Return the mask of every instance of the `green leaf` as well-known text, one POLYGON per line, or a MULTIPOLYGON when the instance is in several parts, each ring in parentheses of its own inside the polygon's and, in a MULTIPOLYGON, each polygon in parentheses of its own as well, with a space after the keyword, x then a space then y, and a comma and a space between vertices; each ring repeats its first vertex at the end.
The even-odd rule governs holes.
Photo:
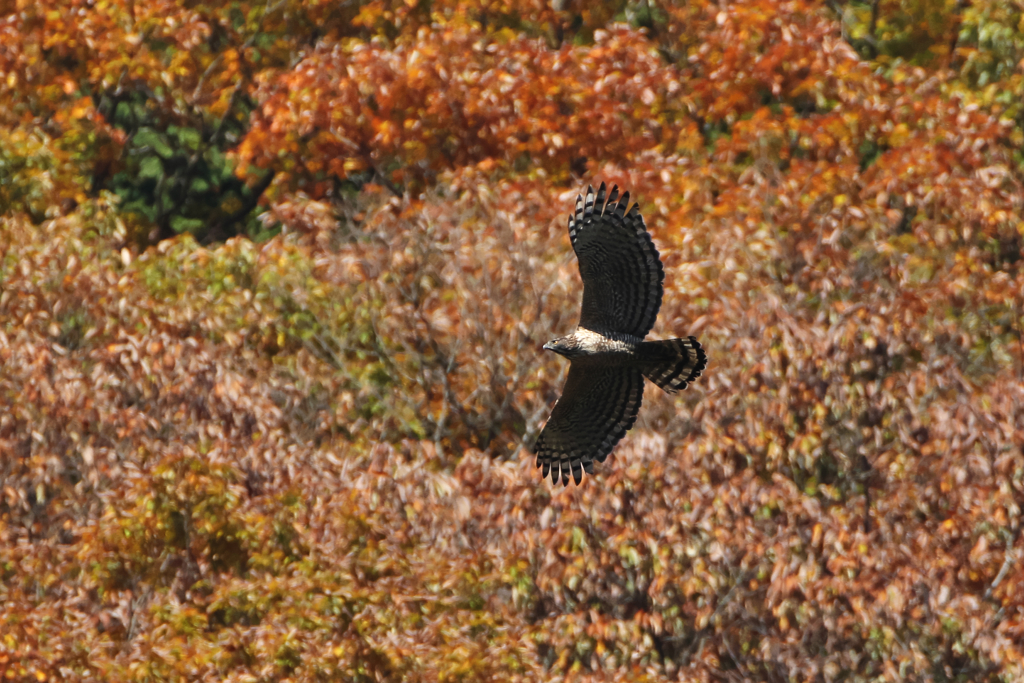
POLYGON ((148 114, 146 106, 140 102, 132 105, 132 110, 134 114, 136 121, 143 121, 148 118, 147 114, 148 114))
POLYGON ((135 200, 124 204, 121 210, 126 214, 135 213, 143 216, 151 221, 155 220, 156 212, 155 207, 145 201, 139 200, 135 200))
POLYGON ((200 219, 187 218, 182 216, 176 216, 171 219, 171 226, 175 233, 180 234, 186 232, 195 233, 203 227, 203 221, 200 219))
POLYGON ((184 128, 172 127, 167 131, 176 137, 180 145, 184 146, 191 151, 197 151, 202 141, 201 135, 196 129, 190 128, 184 128))
POLYGON ((159 158, 155 156, 146 156, 140 163, 139 177, 146 179, 159 179, 163 174, 163 167, 159 158))
POLYGON ((174 152, 159 133, 149 128, 142 128, 134 135, 133 140, 134 144, 140 147, 151 147, 157 154, 166 159, 168 159, 174 156, 174 152))
POLYGON ((116 125, 127 127, 130 127, 134 121, 131 106, 126 102, 119 102, 115 110, 114 117, 114 121, 116 125))

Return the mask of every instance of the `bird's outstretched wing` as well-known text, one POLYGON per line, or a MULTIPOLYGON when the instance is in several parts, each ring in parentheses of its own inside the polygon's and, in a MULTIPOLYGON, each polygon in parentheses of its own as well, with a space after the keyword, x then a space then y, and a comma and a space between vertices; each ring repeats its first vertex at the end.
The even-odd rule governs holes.
POLYGON ((637 203, 628 208, 629 192, 619 199, 617 185, 606 199, 606 187, 603 182, 595 195, 593 187, 588 187, 586 197, 578 196, 575 211, 568 220, 569 233, 578 261, 584 288, 580 326, 606 335, 627 334, 643 338, 654 325, 662 300, 664 272, 658 252, 647 231, 637 203))
POLYGON ((577 484, 581 483, 583 471, 593 474, 593 461, 603 462, 614 447, 634 424, 642 401, 643 377, 639 369, 630 367, 580 367, 571 365, 563 391, 538 439, 535 449, 538 467, 542 467, 544 477, 551 473, 553 483, 558 483, 559 475, 566 486, 571 475, 577 484))

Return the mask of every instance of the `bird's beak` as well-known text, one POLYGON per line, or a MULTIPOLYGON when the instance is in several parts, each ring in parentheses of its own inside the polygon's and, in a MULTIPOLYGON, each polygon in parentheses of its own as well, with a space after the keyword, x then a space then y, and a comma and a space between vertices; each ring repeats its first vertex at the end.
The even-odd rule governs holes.
POLYGON ((554 347, 553 347, 551 342, 546 342, 543 346, 544 351, 545 350, 554 350, 554 347))

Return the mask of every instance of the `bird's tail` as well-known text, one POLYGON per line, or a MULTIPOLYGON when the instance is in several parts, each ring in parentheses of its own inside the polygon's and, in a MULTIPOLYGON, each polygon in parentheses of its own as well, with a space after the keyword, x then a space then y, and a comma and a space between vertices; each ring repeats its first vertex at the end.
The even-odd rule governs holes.
POLYGON ((670 394, 685 389, 689 383, 699 377, 707 364, 706 355, 697 339, 692 336, 686 339, 674 339, 658 341, 642 342, 638 350, 643 360, 641 368, 643 375, 670 394))

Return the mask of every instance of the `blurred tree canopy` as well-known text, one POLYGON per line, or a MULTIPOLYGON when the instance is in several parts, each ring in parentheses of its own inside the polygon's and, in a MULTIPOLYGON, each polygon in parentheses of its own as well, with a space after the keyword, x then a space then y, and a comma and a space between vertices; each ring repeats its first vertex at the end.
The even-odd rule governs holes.
POLYGON ((472 0, 268 1, 0 0, 0 679, 15 681, 351 680, 1016 681, 1024 677, 1024 344, 1023 339, 1024 9, 1006 0, 782 0, 617 2, 472 0), (534 470, 529 448, 559 391, 566 365, 539 346, 576 324, 578 277, 563 223, 578 189, 600 178, 635 195, 666 261, 666 296, 655 335, 698 335, 711 359, 702 382, 676 399, 649 392, 643 418, 596 476, 580 487, 551 489, 534 470))

